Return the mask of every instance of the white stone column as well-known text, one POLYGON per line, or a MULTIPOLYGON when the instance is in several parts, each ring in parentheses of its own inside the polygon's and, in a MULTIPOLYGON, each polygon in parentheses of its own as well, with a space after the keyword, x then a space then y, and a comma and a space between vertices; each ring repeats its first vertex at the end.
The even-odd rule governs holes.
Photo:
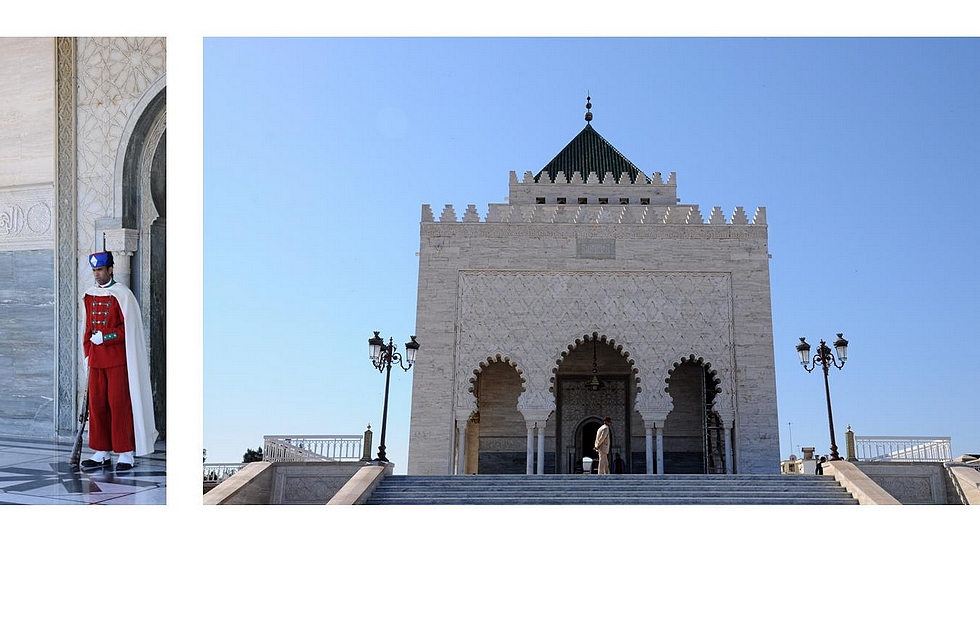
POLYGON ((457 440, 457 457, 458 455, 456 475, 465 475, 465 466, 466 450, 465 446, 466 442, 466 436, 467 420, 457 420, 458 439, 457 440))
POLYGON ((663 448, 663 425, 659 423, 656 427, 657 460, 656 462, 657 474, 664 474, 663 448))
POLYGON ((537 450, 538 454, 537 469, 537 475, 544 475, 545 429, 545 423, 540 423, 536 423, 538 443, 537 450))
POLYGON ((533 475, 534 471, 533 462, 534 464, 534 436, 535 424, 532 422, 527 422, 527 449, 526 472, 527 475, 533 475))
POLYGON ((653 453, 653 428, 648 426, 645 429, 646 474, 651 475, 654 473, 653 453))
POLYGON ((127 287, 132 288, 131 277, 131 259, 138 247, 139 230, 119 228, 105 230, 105 250, 113 253, 113 276, 116 281, 123 284, 127 287))
POLYGON ((543 473, 544 447, 543 433, 552 410, 545 408, 522 408, 519 400, 518 410, 522 415, 525 420, 527 431, 527 458, 526 471, 529 476, 535 474, 535 469, 533 457, 534 453, 534 431, 538 429, 538 454, 539 460, 538 465, 539 473, 543 473))
POLYGON ((724 430, 725 443, 726 461, 726 474, 733 474, 733 461, 734 453, 732 449, 732 444, 731 435, 734 428, 724 430))
POLYGON ((654 473, 654 464, 652 452, 654 430, 656 435, 656 473, 663 474, 663 425, 670 410, 665 399, 651 399, 652 408, 639 409, 637 410, 643 419, 646 436, 647 470, 648 475, 654 473))

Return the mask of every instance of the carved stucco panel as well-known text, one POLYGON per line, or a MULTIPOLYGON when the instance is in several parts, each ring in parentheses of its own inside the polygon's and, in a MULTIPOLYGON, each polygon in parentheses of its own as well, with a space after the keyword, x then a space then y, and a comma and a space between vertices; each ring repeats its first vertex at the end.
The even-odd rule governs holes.
POLYGON ((54 216, 54 190, 51 184, 25 186, 0 190, 0 249, 9 250, 52 249, 54 242, 55 233, 54 216))
POLYGON ((691 354, 711 362, 722 381, 723 395, 730 397, 733 388, 731 279, 728 273, 580 272, 498 271, 459 271, 455 403, 458 409, 471 407, 470 376, 481 360, 499 353, 516 363, 527 381, 519 405, 530 408, 555 408, 549 382, 561 352, 574 340, 594 331, 617 341, 635 362, 641 387, 636 403, 638 410, 663 406, 665 381, 672 364, 691 354))
MULTIPOLYGON (((77 39, 77 179, 78 253, 84 255, 97 245, 94 237, 97 220, 122 217, 121 204, 114 203, 114 185, 120 180, 113 177, 119 147, 125 147, 121 139, 130 116, 143 93, 166 73, 166 38, 93 37, 77 39)), ((88 273, 80 262, 79 275, 84 282, 88 273)))

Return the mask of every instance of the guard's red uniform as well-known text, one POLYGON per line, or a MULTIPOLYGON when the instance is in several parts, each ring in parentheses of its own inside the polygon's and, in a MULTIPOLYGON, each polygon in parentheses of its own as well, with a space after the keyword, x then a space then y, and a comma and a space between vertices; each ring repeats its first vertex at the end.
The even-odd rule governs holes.
POLYGON ((89 444, 91 449, 98 451, 129 452, 135 449, 134 428, 127 370, 124 319, 118 302, 112 295, 96 296, 85 294, 84 299, 86 314, 86 327, 83 339, 83 345, 89 368, 89 409, 90 413, 89 444), (103 342, 100 346, 91 342, 91 337, 96 330, 103 333, 103 342))

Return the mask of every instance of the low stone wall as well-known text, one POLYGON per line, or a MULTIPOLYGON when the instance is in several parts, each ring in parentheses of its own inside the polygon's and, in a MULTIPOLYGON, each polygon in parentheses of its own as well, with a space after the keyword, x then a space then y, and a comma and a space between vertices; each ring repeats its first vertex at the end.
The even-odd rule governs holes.
POLYGON ((949 467, 949 472, 952 477, 950 481, 955 482, 954 491, 958 488, 957 494, 962 494, 962 498, 966 500, 967 505, 980 505, 980 468, 969 466, 958 466, 954 465, 949 467))
POLYGON ((945 469, 942 463, 912 462, 858 462, 854 464, 866 475, 903 505, 942 505, 959 503, 959 499, 955 492, 950 493, 951 486, 945 469))
POLYGON ((392 474, 395 465, 388 464, 384 465, 367 465, 358 470, 355 474, 330 500, 326 505, 362 505, 368 500, 375 489, 384 478, 392 474))
POLYGON ((849 493, 857 499, 860 505, 900 505, 901 502, 880 486, 853 463, 842 460, 830 461, 823 464, 824 474, 833 476, 849 493))
POLYGON ((325 505, 364 466, 364 462, 258 462, 249 464, 205 494, 204 505, 325 505))
POLYGON ((204 495, 204 505, 266 505, 270 503, 269 498, 273 475, 272 463, 263 461, 248 464, 233 475, 213 488, 204 495))
POLYGON ((274 475, 270 495, 270 503, 277 505, 324 505, 366 464, 362 462, 282 462, 274 464, 274 475))

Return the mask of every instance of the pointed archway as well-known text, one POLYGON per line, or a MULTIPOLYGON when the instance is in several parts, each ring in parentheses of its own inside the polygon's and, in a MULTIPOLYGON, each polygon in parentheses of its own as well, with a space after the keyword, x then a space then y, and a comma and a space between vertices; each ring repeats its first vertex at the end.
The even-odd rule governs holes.
POLYGON ((557 361, 552 380, 552 391, 555 397, 555 450, 557 461, 555 473, 581 473, 583 457, 595 458, 596 454, 583 435, 588 428, 594 424, 593 435, 604 417, 611 417, 612 446, 609 457, 618 453, 625 460, 627 473, 641 473, 645 471, 643 443, 642 420, 634 409, 636 394, 639 390, 637 372, 627 351, 613 340, 594 331, 570 344, 557 361))
POLYGON ((462 474, 524 474, 527 467, 526 431, 524 418, 518 409, 518 398, 524 390, 524 380, 517 365, 508 358, 498 354, 480 363, 479 368, 474 370, 470 389, 476 400, 476 410, 465 419, 457 421, 457 458, 456 469, 462 474))
POLYGON ((707 474, 726 473, 729 463, 722 417, 715 409, 716 395, 721 392, 720 379, 710 363, 692 354, 673 364, 673 368, 669 370, 666 390, 672 399, 672 408, 664 424, 663 436, 664 450, 664 473, 687 474, 707 474))
POLYGON ((120 181, 115 188, 115 198, 121 206, 121 228, 113 232, 126 259, 131 260, 126 269, 131 272, 129 284, 140 305, 148 353, 156 428, 162 440, 166 440, 166 218, 166 139, 167 123, 166 78, 165 74, 144 93, 124 131, 117 154, 115 172, 120 181))

